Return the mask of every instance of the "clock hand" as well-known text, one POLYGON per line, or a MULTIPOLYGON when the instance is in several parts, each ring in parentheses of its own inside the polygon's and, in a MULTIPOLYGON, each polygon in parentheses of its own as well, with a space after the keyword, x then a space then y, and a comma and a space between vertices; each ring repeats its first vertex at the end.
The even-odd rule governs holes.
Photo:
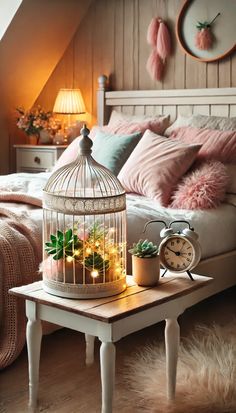
POLYGON ((180 256, 181 255, 179 251, 175 251, 171 249, 167 246, 168 251, 169 250, 177 256, 180 256))

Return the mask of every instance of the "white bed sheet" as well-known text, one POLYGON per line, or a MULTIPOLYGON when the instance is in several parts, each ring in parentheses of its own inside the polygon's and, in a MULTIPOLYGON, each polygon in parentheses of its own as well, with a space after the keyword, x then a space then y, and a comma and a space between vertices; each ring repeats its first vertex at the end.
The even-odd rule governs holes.
MULTIPOLYGON (((163 220, 168 224, 170 221, 183 219, 187 220, 198 234, 202 250, 202 259, 212 257, 236 249, 236 200, 228 199, 228 204, 224 203, 216 209, 202 210, 193 211, 189 210, 180 210, 161 207, 154 201, 145 197, 135 194, 127 194, 127 242, 129 247, 140 238, 148 238, 159 244, 160 240, 159 234, 164 225, 156 223, 149 225, 145 234, 142 232, 146 222, 152 219, 159 219, 163 220)), ((42 199, 42 191, 51 173, 28 174, 24 173, 19 173, 0 177, 0 189, 6 188, 9 195, 13 193, 18 193, 33 197, 33 201, 42 199)), ((37 221, 39 227, 42 227, 42 211, 40 207, 22 203, 9 202, 7 199, 2 203, 0 199, 0 204, 7 209, 13 210, 22 209, 33 221, 37 221)), ((130 254, 128 254, 128 261, 130 262, 130 254)))
MULTIPOLYGON (((190 224, 199 235, 199 239, 202 251, 202 259, 210 257, 236 249, 236 207, 230 204, 222 203, 217 209, 201 210, 180 210, 161 207, 154 201, 142 196, 128 193, 127 198, 128 242, 130 246, 140 238, 147 238, 159 244, 160 240, 159 232, 163 228, 163 224, 155 223, 148 226, 145 235, 142 231, 146 222, 152 219, 159 219, 164 220, 167 224, 172 221, 184 219, 190 222, 190 224)), ((179 229, 177 224, 175 229, 179 229)))

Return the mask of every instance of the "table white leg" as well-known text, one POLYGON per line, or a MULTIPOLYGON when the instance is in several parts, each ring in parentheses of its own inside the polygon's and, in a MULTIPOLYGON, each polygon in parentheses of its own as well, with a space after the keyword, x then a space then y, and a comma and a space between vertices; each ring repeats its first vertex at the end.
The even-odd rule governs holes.
POLYGON ((100 349, 100 362, 101 372, 102 394, 102 413, 112 413, 112 403, 113 393, 115 378, 115 355, 116 351, 114 343, 109 342, 102 342, 100 349))
POLYGON ((86 365, 90 365, 93 364, 94 360, 94 346, 95 336, 89 335, 90 334, 85 334, 86 348, 86 365))
POLYGON ((167 398, 170 400, 174 400, 175 396, 176 382, 177 364, 178 356, 178 352, 180 336, 180 330, 179 325, 177 319, 166 319, 165 335, 166 357, 166 366, 167 388, 167 398))
POLYGON ((42 334, 42 328, 40 320, 31 320, 29 319, 27 324, 26 337, 27 341, 28 359, 29 381, 29 406, 33 408, 37 406, 38 387, 39 379, 39 369, 40 353, 42 334))

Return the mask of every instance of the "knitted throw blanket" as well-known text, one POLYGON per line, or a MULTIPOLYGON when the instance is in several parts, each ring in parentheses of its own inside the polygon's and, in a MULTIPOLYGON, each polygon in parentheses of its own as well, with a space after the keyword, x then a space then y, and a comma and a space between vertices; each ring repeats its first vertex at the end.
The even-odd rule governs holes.
POLYGON ((25 338, 26 320, 24 307, 26 302, 8 294, 8 290, 13 287, 31 283, 41 278, 38 272, 39 264, 42 258, 42 209, 30 206, 35 205, 41 206, 42 202, 42 191, 47 179, 46 175, 42 178, 41 174, 14 174, 0 177, 0 285, 0 370, 12 363, 20 353, 25 343, 25 338), (16 201, 21 204, 11 203, 16 201))

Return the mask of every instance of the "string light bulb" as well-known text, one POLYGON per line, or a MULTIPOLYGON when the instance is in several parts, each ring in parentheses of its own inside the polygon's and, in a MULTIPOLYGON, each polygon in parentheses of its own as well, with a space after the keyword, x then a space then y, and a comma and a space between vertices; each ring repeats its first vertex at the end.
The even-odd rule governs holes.
POLYGON ((94 269, 95 270, 91 271, 91 275, 93 278, 97 278, 99 274, 99 272, 98 271, 94 269))

